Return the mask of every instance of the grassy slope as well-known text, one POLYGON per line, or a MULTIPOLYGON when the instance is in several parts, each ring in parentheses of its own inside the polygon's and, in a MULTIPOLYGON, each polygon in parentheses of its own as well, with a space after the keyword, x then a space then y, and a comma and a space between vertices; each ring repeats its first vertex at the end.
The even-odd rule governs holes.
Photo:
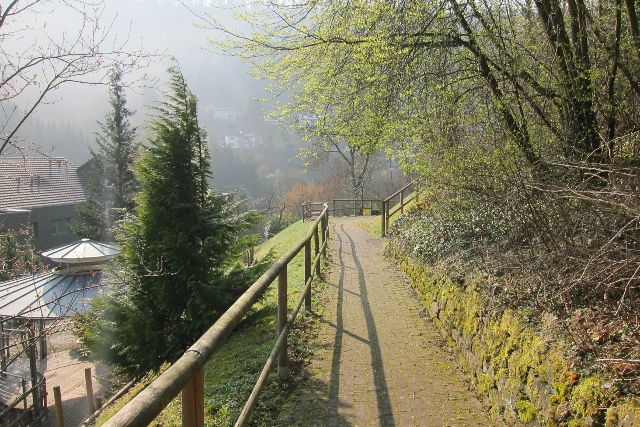
MULTIPOLYGON (((252 388, 275 342, 276 318, 276 288, 272 285, 261 302, 256 305, 223 347, 208 362, 205 369, 205 425, 210 426, 224 426, 233 424, 252 388)), ((263 392, 252 420, 254 425, 273 425, 273 416, 277 413, 277 409, 293 387, 292 383, 281 383, 273 379, 263 392)), ((264 257, 271 252, 276 259, 301 240, 309 228, 311 223, 298 221, 259 247, 256 254, 258 258, 264 257)), ((293 307, 303 286, 304 276, 304 257, 302 251, 289 265, 288 273, 289 293, 289 308, 293 307)), ((181 409, 179 396, 168 405, 153 425, 180 425, 181 409)), ((294 331, 289 341, 292 367, 293 373, 306 351, 304 342, 294 331)), ((99 419, 97 425, 102 424, 144 387, 139 385, 122 398, 99 419)), ((310 319, 301 318, 302 312, 296 323, 300 322, 303 327, 310 319)))
MULTIPOLYGON (((371 216, 369 217, 363 217, 359 222, 359 226, 367 231, 372 235, 376 237, 381 237, 381 216, 371 216)), ((393 215, 389 220, 389 228, 391 228, 398 218, 401 216, 399 212, 393 215)), ((412 208, 416 206, 416 201, 417 200, 413 199, 405 205, 405 212, 412 208)), ((399 203, 391 207, 391 209, 395 209, 399 204, 399 203)))

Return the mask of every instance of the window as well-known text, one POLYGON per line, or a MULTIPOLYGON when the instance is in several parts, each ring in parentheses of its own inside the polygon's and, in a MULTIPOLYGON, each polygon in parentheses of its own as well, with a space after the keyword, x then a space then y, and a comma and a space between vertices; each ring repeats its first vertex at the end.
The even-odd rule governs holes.
POLYGON ((53 230, 52 234, 55 236, 62 235, 68 235, 72 233, 69 226, 70 218, 64 218, 62 219, 58 219, 52 220, 52 230, 53 230))

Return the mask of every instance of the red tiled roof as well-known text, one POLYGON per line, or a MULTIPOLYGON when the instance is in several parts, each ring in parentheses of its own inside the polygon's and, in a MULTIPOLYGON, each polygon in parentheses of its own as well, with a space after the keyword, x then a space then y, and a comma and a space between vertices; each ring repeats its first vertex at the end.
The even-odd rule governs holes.
POLYGON ((10 157, 0 156, 0 209, 15 208, 22 208, 26 209, 36 207, 73 204, 85 201, 86 199, 77 171, 77 167, 63 158, 41 157, 10 157))

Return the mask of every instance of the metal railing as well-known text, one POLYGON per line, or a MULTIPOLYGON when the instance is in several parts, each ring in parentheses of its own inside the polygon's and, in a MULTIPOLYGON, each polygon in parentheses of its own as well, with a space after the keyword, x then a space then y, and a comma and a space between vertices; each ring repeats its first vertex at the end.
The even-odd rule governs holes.
POLYGON ((381 233, 382 237, 385 237, 388 231, 390 218, 397 213, 403 214, 405 206, 414 199, 417 201, 419 200, 419 190, 415 181, 413 181, 397 191, 383 201, 382 207, 381 226, 381 233))
POLYGON ((122 408, 119 412, 106 422, 105 426, 147 426, 171 401, 178 393, 182 392, 182 425, 192 427, 204 427, 204 365, 211 356, 222 347, 226 339, 276 278, 278 279, 278 337, 269 357, 237 421, 235 426, 245 426, 249 420, 260 393, 265 384, 269 374, 276 363, 279 377, 284 379, 288 374, 287 338, 290 329, 304 302, 306 311, 311 309, 311 284, 314 277, 320 274, 321 253, 326 257, 327 240, 329 235, 329 207, 325 204, 323 209, 302 240, 292 248, 269 268, 183 355, 155 380, 122 408), (287 266, 303 248, 305 265, 305 287, 297 302, 293 311, 288 316, 287 291, 287 266), (311 245, 313 239, 315 255, 313 261, 311 245))

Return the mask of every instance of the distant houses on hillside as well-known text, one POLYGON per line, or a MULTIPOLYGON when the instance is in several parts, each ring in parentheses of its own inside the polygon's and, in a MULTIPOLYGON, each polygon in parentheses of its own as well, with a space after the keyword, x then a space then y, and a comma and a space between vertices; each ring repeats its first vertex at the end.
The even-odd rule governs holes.
POLYGON ((79 177, 77 167, 63 158, 41 157, 10 157, 0 156, 0 230, 31 228, 35 250, 43 250, 75 241, 79 238, 70 229, 70 221, 77 217, 76 206, 86 200, 86 194, 79 177))
POLYGON ((243 148, 249 148, 259 146, 264 144, 254 133, 244 133, 241 131, 238 133, 225 133, 224 142, 224 146, 228 148, 236 149, 243 148))
POLYGON ((214 119, 222 121, 235 122, 237 118, 237 111, 233 109, 223 108, 215 108, 213 113, 214 119))

